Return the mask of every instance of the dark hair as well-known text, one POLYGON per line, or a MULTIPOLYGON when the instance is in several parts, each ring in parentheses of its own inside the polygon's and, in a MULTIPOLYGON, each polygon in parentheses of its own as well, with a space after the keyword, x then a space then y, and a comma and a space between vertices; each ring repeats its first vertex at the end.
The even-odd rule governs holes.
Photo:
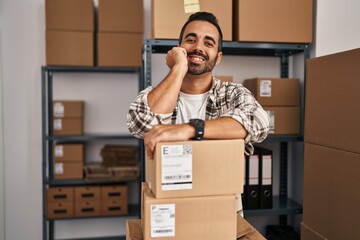
POLYGON ((181 44, 183 36, 185 29, 190 22, 198 20, 201 21, 206 21, 214 25, 217 29, 219 33, 219 38, 218 51, 221 52, 222 50, 222 40, 223 38, 222 31, 219 25, 217 18, 212 13, 206 12, 197 12, 191 15, 190 15, 187 21, 183 26, 180 33, 179 40, 179 44, 181 44))

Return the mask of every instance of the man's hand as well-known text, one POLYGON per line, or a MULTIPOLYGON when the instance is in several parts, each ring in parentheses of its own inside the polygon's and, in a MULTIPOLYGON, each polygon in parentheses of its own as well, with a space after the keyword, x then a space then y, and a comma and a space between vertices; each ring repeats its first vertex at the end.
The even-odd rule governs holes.
POLYGON ((184 71, 185 74, 188 70, 188 66, 187 53, 185 49, 180 47, 173 47, 172 49, 167 52, 166 59, 166 63, 171 70, 174 66, 180 66, 184 71))
POLYGON ((173 124, 171 125, 159 125, 153 126, 153 127, 149 132, 145 134, 144 138, 144 142, 147 156, 149 159, 153 159, 153 156, 156 144, 159 142, 174 141, 186 141, 195 136, 195 128, 188 124, 173 124))

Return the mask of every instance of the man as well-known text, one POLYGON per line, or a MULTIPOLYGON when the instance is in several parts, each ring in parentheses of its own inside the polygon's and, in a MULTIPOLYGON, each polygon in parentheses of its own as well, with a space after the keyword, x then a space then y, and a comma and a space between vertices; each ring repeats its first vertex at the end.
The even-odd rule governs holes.
POLYGON ((172 48, 166 55, 166 63, 171 70, 157 87, 149 87, 142 91, 131 105, 127 118, 128 129, 133 135, 139 138, 144 138, 144 142, 147 156, 152 159, 156 143, 170 141, 177 141, 193 139, 244 139, 246 145, 245 152, 252 155, 253 149, 252 143, 262 141, 267 137, 269 129, 269 119, 266 113, 248 90, 238 83, 229 82, 223 83, 212 76, 212 69, 222 61, 222 32, 217 20, 213 14, 205 12, 199 12, 190 16, 181 31, 178 46, 172 48))

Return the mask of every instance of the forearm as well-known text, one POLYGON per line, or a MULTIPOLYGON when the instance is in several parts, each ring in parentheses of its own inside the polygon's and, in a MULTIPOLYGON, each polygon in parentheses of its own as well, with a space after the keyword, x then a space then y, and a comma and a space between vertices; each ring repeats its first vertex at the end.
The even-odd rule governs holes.
POLYGON ((178 97, 182 83, 185 73, 184 69, 180 66, 174 66, 164 80, 155 88, 149 94, 147 100, 150 107, 153 113, 162 114, 171 113, 175 108, 178 97))
POLYGON ((243 139, 247 136, 247 132, 244 128, 239 122, 234 119, 230 117, 224 117, 216 119, 210 120, 205 121, 204 138, 205 139, 243 139))

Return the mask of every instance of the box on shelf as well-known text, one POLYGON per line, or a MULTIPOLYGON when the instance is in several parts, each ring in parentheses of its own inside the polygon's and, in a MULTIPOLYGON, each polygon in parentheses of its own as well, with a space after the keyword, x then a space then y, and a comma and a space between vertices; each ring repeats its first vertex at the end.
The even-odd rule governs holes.
POLYGON ((97 65, 107 67, 138 67, 142 66, 142 57, 143 37, 143 33, 131 33, 109 32, 98 32, 98 47, 97 51, 98 59, 97 65))
POLYGON ((48 203, 55 202, 73 202, 74 198, 74 188, 72 187, 51 187, 47 189, 46 196, 46 200, 48 203))
POLYGON ((90 200, 92 201, 75 201, 75 217, 83 217, 100 216, 101 214, 101 205, 100 200, 94 201, 90 200))
POLYGON ((54 118, 53 121, 53 135, 56 136, 75 135, 83 135, 83 127, 84 129, 83 122, 83 118, 54 118))
POLYGON ((160 199, 155 197, 144 181, 142 187, 142 215, 144 239, 148 239, 158 237, 167 237, 177 239, 199 239, 216 240, 220 239, 227 240, 231 240, 236 239, 236 225, 237 221, 236 206, 236 199, 235 194, 229 195, 206 196, 200 197, 185 197, 160 199))
POLYGON ((271 107, 280 106, 300 106, 300 84, 299 79, 295 78, 254 78, 244 80, 243 85, 247 88, 252 92, 259 103, 263 106, 273 106, 271 107))
POLYGON ((218 0, 199 0, 199 9, 191 12, 186 12, 184 4, 187 3, 182 0, 152 0, 151 13, 151 20, 152 38, 157 39, 179 39, 180 32, 183 25, 191 14, 199 10, 201 11, 205 11, 214 13, 217 18, 222 29, 223 35, 223 40, 232 41, 232 19, 233 13, 232 4, 232 0, 222 0, 220 5, 218 0))
POLYGON ((54 161, 57 162, 65 162, 69 161, 78 162, 83 162, 84 160, 84 145, 82 144, 62 143, 56 143, 54 147, 54 161))
POLYGON ((243 192, 244 167, 244 141, 241 139, 233 140, 210 140, 194 141, 168 142, 158 143, 155 150, 154 159, 146 159, 145 164, 145 179, 153 193, 158 198, 187 197, 192 196, 213 195, 234 194, 243 192))
POLYGON ((273 107, 268 106, 264 107, 264 109, 268 114, 270 118, 270 134, 299 134, 300 132, 300 107, 273 107))
POLYGON ((101 204, 101 215, 104 216, 123 215, 127 215, 128 213, 128 202, 126 198, 126 201, 120 200, 114 200, 102 201, 101 204))
POLYGON ((234 41, 257 42, 275 42, 298 43, 312 43, 313 21, 313 0, 291 0, 293 1, 283 0, 272 1, 264 0, 234 0, 234 41))
POLYGON ((305 142, 327 146, 352 152, 360 153, 360 109, 359 105, 360 101, 360 86, 359 82, 360 70, 359 66, 360 58, 360 48, 307 60, 307 73, 305 119, 305 135, 304 133, 305 142))
POLYGON ((94 66, 94 33, 92 32, 70 31, 46 30, 46 64, 49 65, 72 66, 94 66))
POLYGON ((129 166, 134 165, 139 162, 138 161, 138 147, 136 146, 120 145, 113 145, 107 144, 101 149, 100 154, 102 158, 102 165, 107 167, 114 166, 129 166))
POLYGON ((99 0, 98 7, 98 32, 113 32, 136 33, 144 33, 144 15, 143 0, 99 0))
POLYGON ((77 187, 75 187, 75 201, 100 201, 101 197, 101 191, 99 186, 87 186, 83 187, 79 186, 77 187))
POLYGON ((114 185, 110 186, 102 186, 101 189, 101 199, 104 201, 118 200, 125 201, 128 199, 128 186, 126 185, 114 185))
POLYGON ((80 100, 54 100, 53 103, 53 117, 58 118, 83 118, 84 116, 84 101, 80 100))
POLYGON ((47 219, 53 219, 70 218, 74 217, 74 203, 72 202, 50 202, 52 203, 47 203, 47 219))
POLYGON ((46 30, 59 30, 82 31, 94 31, 95 27, 95 8, 93 0, 45 0, 45 10, 46 30))
POLYGON ((75 179, 82 179, 84 178, 83 173, 83 162, 54 162, 54 179, 59 180, 63 180, 68 179, 66 180, 75 179))

